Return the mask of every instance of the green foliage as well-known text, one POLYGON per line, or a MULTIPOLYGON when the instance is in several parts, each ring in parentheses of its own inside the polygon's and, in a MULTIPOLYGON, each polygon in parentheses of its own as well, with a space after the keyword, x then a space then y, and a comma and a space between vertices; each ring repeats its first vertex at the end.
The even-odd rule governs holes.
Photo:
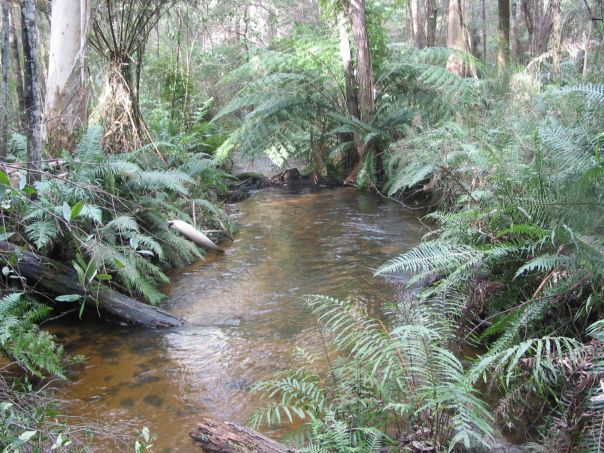
MULTIPOLYGON (((540 448, 544 451, 601 451, 604 444, 603 357, 604 210, 604 176, 602 154, 602 86, 547 87, 531 101, 525 115, 511 114, 515 100, 503 104, 478 125, 470 114, 463 121, 450 116, 452 99, 461 99, 461 107, 480 112, 479 93, 481 86, 446 73, 435 64, 422 69, 418 61, 395 66, 385 78, 400 87, 392 93, 406 92, 405 109, 416 103, 422 119, 394 134, 395 120, 387 127, 373 127, 334 113, 337 134, 354 132, 380 147, 405 134, 390 147, 386 160, 387 194, 403 198, 410 191, 431 193, 433 203, 441 208, 426 217, 436 225, 420 245, 385 263, 376 274, 406 273, 409 286, 420 290, 391 311, 394 327, 389 329, 352 304, 320 296, 309 298, 307 302, 336 351, 326 350, 328 366, 322 368, 316 356, 298 351, 299 368, 255 386, 271 398, 272 404, 254 416, 253 424, 304 421, 304 435, 297 441, 311 451, 372 451, 380 446, 404 446, 406 441, 441 449, 487 447, 494 420, 476 389, 480 380, 497 387, 500 394, 496 415, 508 425, 533 423, 540 411, 540 448), (460 341, 482 345, 488 350, 467 363, 449 349, 460 341), (432 103, 423 101, 427 93, 441 92, 441 99, 432 103)), ((417 58, 437 58, 444 53, 435 48, 417 58)), ((392 94, 386 106, 402 97, 392 94)), ((367 169, 376 164, 368 159, 367 169)))
MULTIPOLYGON (((222 109, 214 121, 239 113, 243 118, 242 123, 216 152, 217 161, 224 161, 234 149, 238 149, 245 158, 264 153, 278 166, 282 166, 290 156, 304 157, 313 164, 316 172, 322 171, 320 162, 327 162, 341 168, 346 160, 346 153, 355 146, 354 137, 360 138, 371 150, 384 150, 393 142, 408 134, 410 125, 415 121, 436 122, 454 112, 477 106, 480 84, 457 76, 446 69, 446 58, 452 54, 447 48, 404 52, 387 64, 379 65, 376 84, 378 91, 375 110, 369 119, 363 122, 349 115, 345 100, 344 76, 335 39, 323 29, 303 30, 282 42, 277 50, 259 51, 250 56, 249 62, 239 67, 226 77, 224 83, 236 83, 242 87, 229 104, 222 109), (317 33, 323 38, 317 43, 317 33)), ((364 185, 371 187, 376 184, 378 161, 369 159, 357 182, 367 181, 364 185)))
POLYGON ((229 74, 223 82, 241 87, 231 102, 224 107, 214 121, 241 111, 245 116, 243 123, 216 152, 217 160, 225 160, 236 146, 245 158, 264 153, 269 156, 275 165, 280 166, 291 156, 305 156, 309 158, 319 150, 313 148, 313 143, 320 143, 326 140, 328 131, 337 124, 329 117, 330 113, 343 111, 337 94, 341 83, 336 42, 327 35, 324 29, 310 29, 300 28, 297 33, 279 43, 279 50, 258 51, 250 55, 248 62, 229 74), (318 41, 317 34, 324 38, 318 41))
POLYGON ((156 287, 169 281, 162 270, 168 266, 180 266, 201 257, 203 252, 194 244, 181 236, 167 225, 170 219, 180 219, 193 224, 190 214, 194 205, 197 212, 196 218, 202 226, 218 230, 231 227, 227 214, 216 205, 216 191, 222 188, 223 173, 218 171, 207 155, 189 152, 175 147, 168 147, 168 152, 161 160, 155 149, 147 148, 128 154, 106 155, 101 148, 102 129, 93 127, 83 137, 75 153, 64 157, 69 170, 66 177, 49 174, 35 185, 35 199, 28 196, 33 188, 6 191, 10 208, 5 211, 7 224, 27 240, 39 252, 66 262, 74 261, 74 267, 78 270, 77 256, 85 257, 85 263, 79 267, 87 268, 90 262, 96 272, 91 280, 101 276, 116 276, 110 281, 156 305, 164 298, 156 287))
POLYGON ((314 296, 307 299, 307 303, 336 348, 334 361, 328 358, 329 368, 321 370, 316 357, 298 350, 299 367, 272 380, 259 383, 255 388, 271 397, 274 403, 256 414, 251 421, 255 426, 261 423, 278 424, 284 421, 309 420, 305 425, 309 451, 377 451, 383 443, 394 446, 397 442, 386 434, 395 429, 396 438, 441 449, 453 449, 458 445, 468 448, 479 445, 487 446, 492 432, 490 415, 461 363, 446 347, 451 338, 449 331, 440 321, 438 313, 420 305, 399 308, 408 312, 407 322, 389 331, 380 321, 368 317, 352 304, 323 296, 314 296))
POLYGON ((428 216, 438 225, 420 245, 383 265, 377 273, 413 273, 410 283, 433 282, 421 291, 419 299, 430 305, 442 306, 468 340, 488 344, 488 352, 478 357, 469 372, 472 382, 484 377, 489 382, 499 382, 503 395, 499 413, 510 425, 531 415, 531 405, 522 413, 516 409, 531 396, 547 401, 549 412, 541 429, 544 447, 565 445, 564 450, 601 451, 602 432, 595 429, 594 419, 601 422, 602 408, 598 403, 599 381, 602 377, 599 330, 596 326, 587 331, 596 339, 586 340, 585 328, 603 316, 602 284, 604 280, 603 204, 604 174, 602 170, 602 86, 581 85, 574 87, 548 88, 532 101, 534 110, 523 116, 497 112, 482 126, 471 128, 458 122, 443 124, 440 128, 421 130, 392 146, 388 168, 388 194, 395 195, 409 189, 435 192, 443 209, 428 216), (555 110, 567 112, 564 116, 552 115, 555 110), (486 329, 481 326, 485 319, 489 321, 486 329))
POLYGON ((35 375, 41 376, 47 374, 62 376, 64 362, 63 353, 63 348, 55 343, 52 335, 38 328, 36 323, 45 318, 50 309, 19 293, 10 293, 0 299, 0 349, 26 371, 35 375))

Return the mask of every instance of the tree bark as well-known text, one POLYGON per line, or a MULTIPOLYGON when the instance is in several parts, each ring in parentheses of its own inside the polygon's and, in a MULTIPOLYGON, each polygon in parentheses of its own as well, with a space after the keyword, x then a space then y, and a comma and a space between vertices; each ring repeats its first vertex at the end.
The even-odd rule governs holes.
POLYGON ((189 435, 195 445, 202 448, 205 452, 212 453, 297 453, 297 450, 286 446, 275 441, 252 429, 229 422, 223 422, 207 419, 203 419, 189 435))
MULTIPOLYGON (((366 24, 365 5, 365 0, 350 0, 349 13, 351 20, 352 36, 356 51, 357 70, 356 77, 358 89, 359 117, 362 122, 370 122, 374 109, 373 84, 373 74, 369 42, 366 24)), ((362 166, 368 151, 368 147, 359 136, 355 141, 358 157, 357 163, 347 178, 347 183, 352 183, 356 178, 362 166)))
POLYGON ((368 35, 366 26, 365 7, 365 0, 350 0, 350 11, 352 34, 356 50, 357 64, 357 78, 359 98, 359 103, 360 119, 365 122, 369 121, 373 113, 374 108, 373 89, 373 74, 368 35))
POLYGON ((32 184, 40 179, 41 155, 41 122, 42 118, 41 99, 41 94, 39 81, 38 40, 36 22, 36 7, 35 0, 21 0, 21 20, 23 39, 23 49, 25 68, 25 103, 27 122, 27 134, 28 183, 32 184))
POLYGON ((561 2, 560 0, 551 0, 551 5, 553 21, 552 40, 553 64, 553 74, 559 77, 560 73, 562 34, 561 2))
POLYGON ((411 6, 413 26, 414 37, 415 47, 422 50, 426 45, 425 23, 426 21, 423 0, 412 0, 411 6))
POLYGON ((543 0, 521 0, 521 6, 524 16, 529 38, 529 52, 532 57, 538 56, 546 52, 553 25, 552 8, 552 3, 550 0, 548 8, 544 10, 543 0))
POLYGON ((509 64, 510 46, 510 5, 509 0, 498 0, 498 45, 497 68, 500 73, 506 70, 509 64))
MULTIPOLYGON (((467 50, 465 43, 462 19, 462 14, 463 0, 450 0, 448 13, 447 46, 448 48, 458 50, 464 52, 467 50)), ((464 67, 463 62, 459 56, 454 54, 449 57, 447 65, 447 69, 461 76, 464 76, 464 67)))
POLYGON ((4 160, 7 155, 8 125, 9 83, 9 14, 10 6, 8 0, 2 0, 2 41, 0 54, 0 60, 2 68, 2 114, 0 132, 0 160, 4 160))
POLYGON ((438 17, 438 5, 437 0, 426 0, 426 47, 434 47, 436 44, 436 32, 438 17))
POLYGON ((47 150, 52 156, 56 156, 64 149, 72 150, 77 141, 77 136, 81 127, 86 125, 87 119, 88 96, 84 65, 84 61, 89 28, 90 10, 90 0, 53 0, 49 51, 48 74, 46 85, 47 94, 45 102, 43 138, 47 150))
POLYGON ((344 72, 345 84, 345 100, 347 109, 349 114, 356 118, 360 117, 358 102, 355 84, 354 69, 350 45, 349 26, 348 20, 346 16, 343 12, 339 12, 337 17, 339 38, 339 48, 344 72))
POLYGON ((487 34, 486 11, 486 0, 481 0, 481 5, 482 37, 483 61, 486 62, 487 60, 487 34))
POLYGON ((91 291, 87 292, 80 286, 75 270, 61 263, 46 257, 42 257, 30 252, 22 251, 15 245, 4 241, 0 241, 0 261, 13 267, 19 276, 23 278, 37 291, 54 297, 66 294, 77 294, 82 296, 88 309, 95 311, 99 310, 132 325, 153 328, 160 328, 175 327, 185 325, 183 320, 166 312, 128 297, 104 285, 100 284, 91 291), (16 264, 12 261, 16 259, 16 264))
POLYGON ((510 46, 511 52, 510 50, 511 61, 518 61, 520 54, 520 41, 518 29, 518 0, 512 0, 511 7, 511 35, 510 39, 511 41, 510 46))
MULTIPOLYGON (((339 37, 339 49, 344 73, 345 89, 344 95, 347 112, 351 117, 360 118, 354 71, 354 66, 352 58, 350 42, 350 26, 348 17, 343 11, 339 11, 337 17, 337 21, 339 37)), ((343 165, 345 173, 351 171, 354 167, 357 161, 356 156, 357 152, 351 145, 346 151, 343 165)), ((345 142, 356 142, 355 138, 353 134, 343 134, 342 139, 345 142)))
POLYGON ((12 55, 12 61, 14 68, 14 72, 18 103, 19 114, 18 119, 19 126, 21 129, 25 127, 25 116, 26 112, 25 103, 24 86, 21 60, 19 36, 16 32, 15 17, 11 8, 9 11, 10 33, 10 43, 12 55))

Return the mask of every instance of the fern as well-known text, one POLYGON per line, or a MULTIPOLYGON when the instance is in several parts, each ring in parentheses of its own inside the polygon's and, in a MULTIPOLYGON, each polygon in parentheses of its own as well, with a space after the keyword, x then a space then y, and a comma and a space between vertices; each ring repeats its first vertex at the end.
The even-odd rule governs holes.
POLYGON ((5 354, 30 373, 40 376, 47 374, 58 376, 63 376, 64 354, 63 348, 55 343, 53 336, 46 332, 38 329, 36 323, 43 319, 51 311, 48 307, 38 304, 28 297, 20 293, 10 293, 0 298, 0 347, 5 354))
POLYGON ((368 317, 352 304, 323 296, 307 297, 306 302, 330 337, 342 357, 335 361, 323 376, 315 371, 312 355, 301 368, 256 385, 255 390, 263 392, 276 402, 255 414, 253 421, 255 425, 263 421, 283 422, 282 413, 291 424, 293 413, 302 420, 311 417, 306 426, 309 438, 308 449, 312 451, 326 449, 336 451, 372 451, 386 441, 391 445, 394 441, 383 434, 391 422, 395 426, 426 423, 425 428, 438 446, 450 441, 450 447, 485 445, 492 433, 492 419, 459 360, 443 348, 449 339, 437 312, 418 305, 409 322, 390 331, 380 322, 368 317), (345 414, 356 414, 351 421, 345 414))

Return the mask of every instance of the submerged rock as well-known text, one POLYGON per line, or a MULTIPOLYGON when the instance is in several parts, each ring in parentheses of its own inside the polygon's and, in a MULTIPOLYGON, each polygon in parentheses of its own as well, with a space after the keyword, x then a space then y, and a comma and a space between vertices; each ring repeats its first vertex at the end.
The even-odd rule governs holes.
POLYGON ((144 397, 143 400, 145 403, 155 407, 161 407, 163 404, 163 398, 156 394, 149 394, 144 397))

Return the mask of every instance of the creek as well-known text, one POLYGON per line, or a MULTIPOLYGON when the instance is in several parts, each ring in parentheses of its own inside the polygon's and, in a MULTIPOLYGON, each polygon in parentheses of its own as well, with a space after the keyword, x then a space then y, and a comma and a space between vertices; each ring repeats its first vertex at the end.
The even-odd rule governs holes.
POLYGON ((68 354, 85 354, 86 362, 70 371, 70 381, 61 388, 71 402, 67 408, 70 415, 104 419, 139 429, 145 426, 159 436, 153 449, 157 452, 184 452, 195 451, 187 435, 200 417, 205 416, 242 423, 265 402, 249 390, 252 384, 288 367, 295 345, 311 348, 321 345, 315 319, 304 306, 303 297, 310 294, 321 294, 341 298, 351 298, 366 305, 370 313, 380 316, 383 305, 397 300, 400 285, 373 276, 373 272, 386 260, 416 245, 425 231, 415 216, 402 212, 396 204, 368 193, 346 188, 315 191, 307 188, 294 191, 275 189, 260 192, 238 205, 241 231, 226 248, 226 255, 210 255, 204 260, 171 273, 171 284, 163 289, 169 299, 163 308, 188 320, 187 327, 162 331, 146 331, 87 321, 76 324, 58 321, 50 328, 65 343, 68 354))

